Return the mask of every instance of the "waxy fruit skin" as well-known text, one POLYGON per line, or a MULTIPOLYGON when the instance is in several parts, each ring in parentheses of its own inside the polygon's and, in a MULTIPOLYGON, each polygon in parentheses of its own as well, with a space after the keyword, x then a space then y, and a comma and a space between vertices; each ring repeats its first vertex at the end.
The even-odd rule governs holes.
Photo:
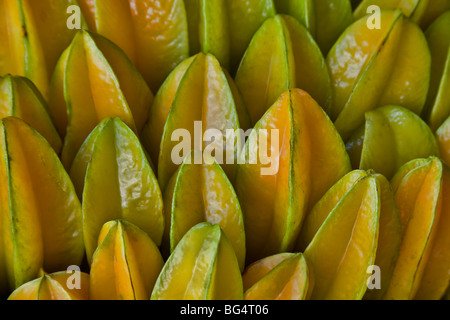
MULTIPOLYGON (((215 129, 220 131, 224 138, 228 135, 226 130, 231 129, 237 132, 237 138, 233 146, 234 159, 237 158, 240 147, 240 136, 239 129, 247 130, 250 126, 246 109, 232 79, 214 56, 210 54, 199 53, 183 62, 171 73, 157 94, 149 112, 148 120, 141 135, 144 146, 157 166, 158 178, 162 191, 166 188, 168 182, 180 165, 175 164, 172 157, 172 152, 183 139, 176 135, 178 131, 189 132, 189 140, 190 146, 186 152, 190 152, 192 149, 203 150, 207 147, 204 138, 204 132, 209 129, 215 129), (196 130, 196 123, 200 123, 200 128, 196 130), (199 133, 203 139, 198 143, 199 133)), ((234 178, 235 164, 224 164, 223 167, 230 179, 234 178)))
POLYGON ((234 75, 251 40, 253 35, 264 22, 268 18, 277 14, 273 0, 249 0, 245 1, 237 0, 184 0, 187 16, 189 35, 189 47, 191 56, 200 52, 213 54, 230 73, 234 75))
POLYGON ((166 0, 162 1, 146 0, 110 0, 106 1, 78 0, 79 4, 86 19, 90 31, 97 33, 109 39, 119 46, 127 55, 140 72, 152 91, 156 92, 164 80, 176 65, 189 56, 189 43, 187 17, 183 0, 166 0))
POLYGON ((0 217, 1 238, 0 255, 0 290, 14 289, 23 284, 36 278, 42 268, 46 272, 55 272, 66 269, 69 265, 80 265, 84 256, 84 250, 81 206, 70 178, 64 169, 56 153, 44 138, 22 120, 14 117, 10 117, 0 120, 0 151, 1 155, 0 170, 0 194, 1 198, 0 217))
POLYGON ((389 181, 383 176, 370 171, 354 170, 346 175, 333 186, 317 203, 307 216, 298 240, 297 249, 303 252, 306 257, 312 257, 312 261, 318 265, 316 285, 319 292, 313 293, 313 297, 320 299, 326 298, 335 299, 345 298, 352 299, 380 299, 388 286, 399 251, 402 235, 401 223, 399 213, 389 181), (374 265, 378 266, 382 273, 380 288, 368 290, 363 276, 370 264, 364 264, 365 258, 375 256, 374 265), (353 278, 357 279, 357 275, 361 276, 359 283, 348 278, 345 294, 333 289, 334 281, 343 277, 353 278), (360 224, 359 220, 367 219, 367 215, 375 219, 378 214, 378 221, 369 231, 363 232, 364 224, 360 224), (363 244, 368 244, 375 241, 375 249, 361 251, 361 255, 353 253, 351 247, 356 246, 362 248, 363 244), (347 270, 338 264, 355 268, 354 273, 345 274, 347 270), (327 233, 333 234, 337 230, 342 230, 334 239, 326 237, 327 233), (327 253, 326 245, 331 245, 334 249, 327 253), (331 259, 329 254, 335 255, 331 259), (321 260, 329 257, 327 261, 321 260), (341 252, 343 257, 338 257, 341 252))
POLYGON ((53 71, 60 56, 64 50, 71 42, 76 32, 67 28, 67 8, 71 5, 77 5, 76 0, 0 0, 0 76, 9 73, 15 75, 24 76, 32 80, 46 99, 50 93, 49 84, 53 71))
POLYGON ((70 46, 66 49, 59 60, 52 78, 49 102, 50 112, 57 128, 64 141, 61 158, 65 168, 69 169, 76 154, 86 138, 99 122, 105 118, 112 117, 118 117, 124 122, 138 135, 141 131, 147 118, 149 106, 153 100, 153 95, 143 78, 129 59, 119 47, 109 40, 97 34, 81 30, 75 36, 70 46))
POLYGON ((119 219, 124 219, 134 224, 147 233, 157 246, 161 244, 164 228, 163 200, 161 191, 151 165, 136 135, 125 123, 118 118, 106 118, 98 125, 88 137, 77 154, 70 170, 70 174, 82 204, 83 218, 83 227, 87 258, 89 263, 97 246, 98 237, 103 224, 109 221, 119 219))
POLYGON ((94 254, 90 271, 90 300, 148 300, 152 291, 157 278, 164 264, 164 261, 157 246, 146 233, 131 223, 124 220, 116 220, 105 223, 100 233, 98 241, 98 246, 94 254))
POLYGON ((363 0, 355 10, 354 15, 355 19, 361 18, 367 14, 367 10, 369 6, 376 5, 382 10, 389 9, 401 9, 402 13, 413 22, 419 25, 424 30, 441 14, 450 8, 450 2, 447 0, 363 0))
POLYGON ((33 82, 27 78, 18 76, 11 76, 9 74, 3 77, 0 76, 0 118, 5 118, 11 116, 19 118, 23 120, 45 137, 57 154, 61 153, 62 141, 57 131, 49 114, 47 103, 33 82))
POLYGON ((303 25, 291 16, 279 14, 266 20, 253 37, 245 53, 235 77, 236 85, 241 93, 249 113, 251 124, 255 125, 269 108, 285 90, 297 88, 307 91, 319 104, 327 112, 332 102, 332 93, 329 73, 322 53, 311 35, 303 25))
POLYGON ((343 199, 341 206, 346 206, 341 210, 332 211, 318 230, 304 252, 306 259, 311 262, 315 277, 315 283, 311 299, 316 300, 357 300, 362 299, 367 289, 367 271, 369 267, 375 264, 375 258, 380 215, 380 197, 376 179, 372 177, 367 177, 357 184, 349 195, 343 199))
POLYGON ((244 269, 246 256, 244 219, 240 205, 233 186, 219 164, 211 157, 204 164, 195 164, 192 153, 185 160, 171 179, 164 193, 164 204, 166 225, 162 248, 164 252, 173 251, 186 232, 199 223, 206 222, 219 225, 233 246, 241 271, 244 269))
POLYGON ((246 50, 250 43, 253 36, 266 20, 279 14, 290 15, 301 23, 308 31, 322 50, 323 54, 327 53, 344 29, 353 22, 352 10, 350 0, 249 0, 245 1, 237 0, 184 0, 188 24, 189 46, 191 56, 199 52, 210 53, 216 56, 223 66, 229 70, 232 75, 236 73, 246 50))
POLYGON ((417 115, 411 111, 405 108, 397 106, 384 106, 368 112, 365 115, 365 124, 359 129, 355 133, 348 141, 346 147, 352 161, 353 169, 372 170, 382 174, 390 180, 400 167, 411 160, 432 156, 440 156, 438 144, 434 135, 427 124, 417 115))
POLYGON ((450 90, 450 9, 436 19, 433 23, 426 31, 427 38, 431 53, 432 61, 430 89, 428 95, 427 102, 423 114, 428 123, 433 131, 437 131, 450 116, 450 97, 448 93, 450 90))
POLYGON ((70 279, 74 275, 64 271, 50 274, 46 274, 36 279, 24 284, 12 292, 8 299, 9 300, 85 300, 89 300, 89 282, 90 278, 88 273, 80 272, 75 276, 80 278, 77 280, 70 279))
POLYGON ((382 23, 380 29, 369 29, 367 18, 361 18, 348 27, 334 45, 328 54, 326 60, 330 73, 333 92, 333 101, 330 111, 330 116, 345 142, 364 122, 364 116, 366 112, 385 105, 396 105, 404 107, 420 115, 424 107, 428 91, 430 79, 431 57, 426 38, 421 29, 415 24, 403 16, 400 10, 387 10, 381 12, 380 17, 382 23))
POLYGON ((197 225, 190 229, 179 243, 166 262, 159 276, 151 297, 152 300, 243 300, 243 292, 242 278, 238 262, 231 244, 219 226, 205 222, 197 225))
POLYGON ((350 0, 274 0, 275 5, 279 13, 288 14, 294 17, 305 26, 314 38, 325 56, 340 35, 353 21, 352 9, 350 0))
POLYGON ((243 273, 244 295, 244 300, 305 300, 309 299, 314 285, 314 276, 312 272, 308 267, 308 263, 302 253, 281 253, 276 255, 264 258, 249 265, 243 273))
POLYGON ((442 298, 449 286, 450 280, 449 270, 450 266, 450 237, 448 231, 450 224, 450 206, 449 202, 450 170, 439 158, 431 157, 426 159, 416 159, 402 166, 391 181, 401 220, 403 233, 399 256, 388 288, 383 298, 391 300, 406 300, 411 299, 438 300, 442 298))
POLYGON ((324 111, 307 93, 299 89, 294 89, 283 93, 276 102, 256 125, 240 156, 241 160, 237 170, 235 188, 243 211, 247 246, 247 264, 267 256, 292 250, 301 227, 304 216, 331 186, 352 169, 342 140, 324 111), (272 159, 271 167, 278 170, 265 175, 260 173, 269 165, 264 165, 258 157, 260 144, 250 142, 258 139, 260 130, 267 130, 269 153, 278 156, 272 159), (278 130, 279 150, 272 142, 272 129, 278 130), (258 160, 255 164, 249 162, 252 157, 258 160))
POLYGON ((274 314, 268 305, 250 301, 289 300, 450 300, 450 0, 0 0, 0 296, 10 300, 226 300, 248 301, 226 305, 226 310, 187 304, 176 312, 190 315, 228 313, 274 314))

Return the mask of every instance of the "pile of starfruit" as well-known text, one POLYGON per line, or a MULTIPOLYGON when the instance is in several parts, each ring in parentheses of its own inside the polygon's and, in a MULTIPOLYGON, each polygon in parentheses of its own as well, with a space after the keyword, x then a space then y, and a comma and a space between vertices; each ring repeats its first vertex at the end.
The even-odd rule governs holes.
POLYGON ((450 0, 100 0, 0 0, 0 293, 5 299, 72 300, 271 300, 450 299, 450 0))

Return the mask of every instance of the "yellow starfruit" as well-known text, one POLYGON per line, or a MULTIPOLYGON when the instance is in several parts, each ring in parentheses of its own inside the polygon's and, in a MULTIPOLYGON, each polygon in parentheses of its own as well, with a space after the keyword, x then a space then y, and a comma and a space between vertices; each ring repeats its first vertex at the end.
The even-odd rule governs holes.
MULTIPOLYGON (((378 228, 376 233, 369 233, 366 238, 355 229, 351 234, 356 236, 349 241, 348 235, 349 229, 342 229, 347 231, 336 237, 335 242, 341 241, 347 242, 339 245, 351 247, 357 243, 372 241, 371 237, 376 236, 376 248, 374 266, 378 267, 377 272, 381 273, 381 278, 374 288, 368 288, 364 295, 364 299, 379 299, 387 289, 398 256, 402 235, 400 217, 389 181, 382 175, 360 170, 354 170, 346 175, 329 190, 314 207, 307 216, 298 240, 297 250, 305 251, 305 255, 310 254, 317 255, 326 248, 319 249, 319 244, 311 244, 317 233, 325 233, 331 226, 328 220, 337 222, 336 228, 345 227, 340 225, 337 216, 343 217, 362 214, 369 214, 376 215, 376 211, 379 210, 378 228), (357 208, 363 201, 364 191, 359 184, 367 184, 367 178, 373 178, 375 186, 379 193, 379 200, 374 199, 372 208, 357 208), (359 210, 359 214, 354 212, 359 210), (311 248, 307 249, 310 244, 311 248)), ((344 290, 353 291, 361 289, 363 285, 362 276, 365 271, 362 265, 357 274, 362 277, 360 284, 353 283, 344 290)), ((329 269, 321 269, 321 272, 338 273, 346 272, 346 270, 337 268, 335 263, 340 260, 336 260, 328 265, 329 269)), ((345 253, 340 259, 342 263, 349 259, 355 259, 354 266, 359 265, 362 261, 356 256, 351 257, 350 251, 348 257, 345 253)), ((323 275, 319 272, 318 279, 318 287, 325 286, 323 275)), ((327 288, 322 291, 322 298, 326 297, 325 292, 331 286, 332 280, 328 279, 327 288)), ((338 298, 339 296, 330 294, 328 298, 338 298)), ((361 294, 359 294, 353 298, 361 298, 361 294)), ((364 219, 361 215, 355 219, 364 219)), ((369 254, 374 254, 371 250, 369 254)))
POLYGON ((63 272, 58 272, 51 274, 45 274, 41 277, 24 284, 15 290, 8 298, 8 300, 89 300, 89 274, 77 271, 79 273, 74 275, 71 273, 65 271, 63 272), (79 279, 75 279, 75 277, 79 277, 79 279))
POLYGON ((43 136, 50 144, 57 154, 61 152, 62 143, 61 139, 57 131, 49 114, 47 103, 33 82, 26 78, 18 76, 7 75, 3 77, 0 76, 0 118, 5 118, 11 116, 20 118, 26 122, 43 136))
POLYGON ((137 135, 141 132, 147 117, 149 107, 153 99, 153 95, 143 78, 122 50, 109 40, 99 35, 82 30, 78 32, 70 45, 61 56, 53 76, 51 84, 51 95, 49 99, 50 112, 60 133, 65 138, 61 156, 63 165, 69 170, 74 157, 89 134, 102 119, 110 117, 120 117, 137 135))
POLYGON ((138 139, 131 129, 118 118, 106 118, 96 127, 83 144, 71 167, 70 174, 82 203, 84 236, 87 256, 89 263, 97 246, 98 237, 102 227, 108 221, 119 219, 125 219, 137 226, 148 234, 158 247, 160 245, 164 230, 164 219, 162 194, 152 168, 138 139))
POLYGON ((447 231, 450 227, 450 205, 449 201, 450 179, 450 170, 439 158, 432 157, 425 159, 417 159, 409 162, 401 167, 391 182, 400 215, 403 233, 399 256, 387 291, 383 297, 385 299, 403 300, 412 299, 439 300, 445 295, 450 283, 450 235, 447 231))
POLYGON ((245 53, 236 75, 236 84, 242 95, 250 116, 251 124, 255 125, 258 121, 283 92, 290 89, 299 88, 309 93, 319 104, 327 112, 331 104, 332 96, 330 77, 324 58, 318 46, 311 35, 303 25, 293 17, 285 15, 277 15, 267 19, 254 35, 245 53))
MULTIPOLYGON (((13 75, 24 76, 34 82, 45 98, 48 97, 50 79, 59 57, 72 40, 77 30, 67 28, 67 21, 69 17, 67 13, 69 6, 77 4, 76 0, 43 0, 39 1, 31 0, 0 0, 0 75, 9 73, 13 75)), ((85 21, 80 16, 80 25, 85 21)))
POLYGON ((372 170, 382 174, 390 180, 400 167, 406 163, 414 159, 432 156, 439 156, 439 148, 435 136, 426 123, 417 115, 411 111, 402 107, 394 106, 385 106, 366 113, 365 118, 365 124, 359 129, 355 133, 347 142, 347 147, 352 163, 354 169, 372 170))
POLYGON ((90 270, 90 300, 148 300, 150 296, 157 278, 164 264, 164 261, 158 248, 148 235, 143 231, 131 223, 124 220, 118 220, 105 223, 99 235, 98 246, 94 254, 90 270))
POLYGON ((111 0, 107 1, 101 0, 94 1, 88 0, 78 0, 88 23, 90 30, 108 38, 124 50, 127 55, 143 76, 152 91, 156 92, 167 76, 178 64, 189 56, 189 43, 187 25, 187 19, 183 0, 167 0, 163 1, 147 0, 140 1, 128 0, 111 0))
POLYGON ((430 79, 431 57, 425 36, 420 28, 405 17, 400 10, 387 10, 381 12, 380 17, 382 23, 380 28, 370 28, 366 18, 359 19, 346 29, 328 53, 327 62, 330 72, 333 94, 333 100, 330 115, 345 142, 364 122, 365 113, 379 107, 387 105, 396 105, 404 107, 420 115, 425 104, 430 79))
POLYGON ((276 6, 279 13, 292 15, 304 25, 315 39, 325 56, 329 50, 341 34, 353 21, 352 8, 350 0, 274 0, 276 6))
MULTIPOLYGON (((144 145, 158 169, 158 178, 163 191, 166 187, 168 182, 181 163, 175 164, 172 158, 173 150, 180 144, 180 140, 188 145, 182 158, 186 157, 192 150, 205 150, 207 143, 205 133, 208 129, 220 130, 223 138, 227 137, 227 130, 233 130, 237 133, 235 141, 223 141, 234 145, 229 148, 236 159, 240 148, 240 129, 246 130, 250 125, 244 104, 231 78, 213 55, 200 53, 183 62, 175 69, 165 82, 157 94, 149 112, 149 118, 141 136, 144 145), (182 139, 177 133, 187 133, 189 137, 182 139)), ((232 164, 226 166, 225 159, 220 159, 228 176, 232 179, 234 175, 234 168, 232 164)), ((215 141, 216 144, 221 142, 215 141)))
POLYGON ((302 253, 282 253, 256 261, 248 266, 242 276, 244 285, 244 300, 308 300, 314 284, 313 271, 309 268, 306 260, 302 253))
POLYGON ((165 192, 164 197, 165 221, 167 221, 165 229, 164 244, 166 251, 172 252, 185 234, 194 226, 204 221, 219 225, 233 246, 241 270, 243 271, 245 264, 245 232, 242 213, 239 202, 232 184, 219 164, 212 157, 202 164, 195 164, 193 156, 188 156, 171 179, 165 192))
POLYGON ((299 89, 284 92, 277 101, 257 124, 247 141, 241 154, 236 176, 235 188, 243 210, 247 249, 247 262, 252 262, 271 255, 292 250, 301 227, 302 221, 306 213, 334 183, 351 170, 350 160, 340 137, 329 118, 319 105, 305 92, 299 89), (264 148, 266 152, 270 159, 264 159, 264 148))
POLYGON ((0 177, 0 194, 1 198, 0 221, 0 291, 17 288, 21 285, 34 279, 38 276, 41 269, 47 272, 56 272, 67 269, 69 265, 80 265, 84 257, 84 250, 81 206, 70 178, 64 169, 56 153, 45 139, 21 119, 12 117, 0 119, 0 144, 1 148, 0 177))
POLYGON ((242 278, 238 262, 231 244, 219 226, 204 222, 193 227, 181 240, 165 264, 158 278, 151 296, 151 300, 243 300, 243 292, 242 278))

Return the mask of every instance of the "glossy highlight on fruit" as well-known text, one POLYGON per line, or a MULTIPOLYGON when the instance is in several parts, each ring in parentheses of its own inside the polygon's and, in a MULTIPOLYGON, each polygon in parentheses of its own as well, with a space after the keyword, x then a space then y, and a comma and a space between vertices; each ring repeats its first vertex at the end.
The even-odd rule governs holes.
POLYGON ((9 300, 120 300, 152 302, 151 314, 161 306, 165 315, 257 314, 277 317, 270 305, 257 301, 294 300, 294 317, 304 317, 301 300, 450 300, 450 0, 0 0, 0 296, 9 300), (197 306, 192 302, 205 300, 244 301, 225 304, 225 309, 197 306), (166 308, 158 300, 188 300, 181 308, 166 308))
POLYGON ((155 285, 151 298, 153 300, 243 300, 242 278, 234 251, 229 241, 219 226, 204 222, 197 225, 190 229, 177 246, 167 261, 155 285))
POLYGON ((0 118, 5 118, 10 116, 20 118, 29 124, 41 134, 51 145, 57 154, 61 152, 62 143, 61 139, 57 131, 49 114, 47 103, 32 81, 27 78, 18 76, 11 76, 9 74, 3 77, 0 76, 0 118))
MULTIPOLYGON (((157 166, 158 178, 161 187, 164 191, 168 182, 177 169, 179 165, 175 164, 172 158, 172 152, 183 138, 177 136, 177 132, 189 133, 190 138, 188 152, 193 149, 202 150, 206 148, 207 142, 195 140, 199 133, 203 138, 205 131, 211 128, 218 130, 222 133, 223 137, 227 136, 226 130, 231 129, 237 132, 235 143, 233 147, 235 159, 240 149, 239 144, 241 140, 239 129, 247 129, 249 125, 247 113, 241 98, 231 78, 213 55, 200 53, 180 64, 171 74, 158 92, 150 109, 148 121, 141 135, 144 146, 157 166), (200 125, 196 129, 196 124, 200 125)), ((235 169, 233 165, 223 165, 228 177, 233 178, 235 169)))
POLYGON ((326 60, 330 73, 333 92, 333 101, 330 111, 330 116, 335 123, 337 129, 345 142, 364 122, 365 113, 382 106, 389 105, 396 105, 404 107, 420 115, 424 107, 428 91, 430 78, 431 58, 426 38, 422 31, 416 24, 405 18, 400 10, 387 10, 381 12, 380 17, 382 23, 380 29, 369 29, 366 18, 359 19, 346 29, 329 52, 326 60))
POLYGON ((96 127, 83 144, 74 161, 70 171, 70 175, 73 181, 82 204, 83 216, 83 231, 88 261, 90 262, 97 245, 98 237, 102 227, 108 221, 119 219, 125 219, 145 231, 159 247, 164 229, 163 199, 160 188, 146 154, 133 131, 123 122, 118 118, 106 118, 96 127))
POLYGON ((173 251, 186 232, 199 223, 206 221, 220 226, 232 245, 239 263, 240 269, 244 270, 245 260, 245 231, 243 217, 240 205, 234 189, 222 168, 212 157, 202 164, 195 164, 193 155, 187 157, 171 179, 164 194, 165 219, 166 223, 165 234, 163 246, 167 247, 166 251, 173 251))
POLYGON ((68 6, 77 4, 76 0, 66 0, 62 1, 50 0, 35 1, 31 0, 0 0, 0 76, 8 73, 19 76, 24 76, 33 81, 46 99, 50 93, 49 84, 53 71, 60 56, 64 50, 71 42, 76 32, 67 28, 67 10, 68 6))
POLYGON ((235 188, 243 210, 247 241, 247 262, 253 262, 269 255, 292 250, 306 212, 316 203, 329 188, 351 169, 349 159, 342 141, 327 115, 313 99, 304 91, 296 89, 285 92, 256 125, 241 154, 241 161, 237 171, 235 188), (261 169, 269 167, 259 159, 255 164, 250 161, 250 157, 258 157, 259 144, 249 142, 258 137, 260 130, 266 130, 269 142, 272 138, 272 129, 278 130, 279 150, 274 143, 269 144, 270 153, 278 155, 269 166, 279 169, 273 173, 262 176, 261 169))
POLYGON ((82 228, 82 217, 81 206, 70 178, 64 169, 57 155, 47 141, 32 128, 22 120, 13 116, 0 120, 0 129, 1 161, 0 165, 1 197, 0 225, 1 229, 0 264, 0 291, 13 289, 36 278, 42 268, 46 272, 55 272, 66 269, 69 265, 80 265, 84 256, 84 248, 82 228))
MULTIPOLYGON (((370 254, 368 250, 361 251, 364 255, 352 254, 351 250, 352 246, 363 248, 361 244, 376 241, 375 249, 371 254, 375 256, 374 265, 379 267, 382 272, 380 288, 358 293, 358 297, 353 296, 353 298, 380 299, 385 291, 389 283, 398 254, 402 236, 402 228, 399 213, 389 181, 383 176, 372 171, 354 170, 346 175, 335 184, 317 203, 307 216, 298 240, 297 249, 305 253, 306 257, 311 256, 313 262, 319 264, 319 272, 316 276, 317 288, 316 298, 320 294, 331 295, 327 297, 336 299, 345 298, 337 291, 333 291, 330 287, 334 286, 334 281, 341 277, 355 277, 358 273, 362 276, 370 265, 363 265, 365 254, 370 254), (378 214, 378 223, 374 227, 376 232, 361 232, 360 228, 364 228, 364 225, 359 225, 359 220, 363 219, 370 215, 374 218, 378 214), (326 245, 331 245, 336 248, 345 248, 342 257, 337 256, 329 259, 325 265, 320 259, 326 259, 326 245), (345 266, 341 269, 340 264, 345 265, 351 259, 355 260, 350 264, 356 268, 353 274, 344 275, 345 266), (338 232, 335 230, 341 230, 339 237, 326 239, 327 233, 338 232), (372 205, 366 205, 367 201, 374 201, 372 205), (353 231, 350 225, 345 224, 354 222, 353 231), (337 259, 334 265, 331 259, 337 259)), ((366 285, 362 282, 347 281, 347 294, 353 291, 357 292, 366 285)), ((337 255, 340 250, 331 250, 337 255)), ((346 295, 346 299, 351 297, 346 295)))
POLYGON ((241 93, 250 116, 251 124, 255 125, 269 108, 285 90, 297 88, 307 91, 318 103, 327 112, 332 102, 332 93, 329 73, 323 56, 318 46, 311 35, 304 26, 293 17, 285 15, 277 15, 266 20, 253 37, 240 65, 235 78, 237 86, 241 93))
POLYGON ((365 124, 359 129, 355 133, 347 142, 347 148, 352 162, 353 168, 367 170, 371 169, 386 176, 390 180, 400 167, 406 163, 414 159, 432 156, 439 156, 439 148, 435 137, 433 133, 427 125, 419 116, 405 108, 394 106, 385 106, 366 113, 365 118, 365 124))
POLYGON ((123 49, 127 55, 140 72, 152 91, 156 92, 164 80, 176 65, 189 56, 188 23, 183 0, 166 0, 162 1, 146 0, 141 1, 126 0, 100 1, 78 0, 88 24, 90 31, 97 33, 109 39, 123 49))
POLYGON ((448 167, 435 157, 424 159, 418 159, 407 163, 398 171, 392 181, 392 187, 399 210, 403 233, 399 256, 388 289, 383 298, 398 300, 416 299, 435 300, 443 297, 448 287, 450 262, 450 238, 447 231, 450 224, 450 207, 448 202, 449 182, 450 172, 448 167))
POLYGON ((63 53, 54 72, 51 85, 51 96, 49 100, 50 112, 60 133, 64 138, 64 143, 61 158, 64 165, 67 169, 71 166, 73 159, 84 141, 90 133, 101 120, 108 117, 117 117, 121 119, 138 135, 142 129, 148 114, 148 107, 153 99, 153 95, 143 78, 122 50, 111 41, 99 35, 84 30, 78 32, 70 45, 63 53))

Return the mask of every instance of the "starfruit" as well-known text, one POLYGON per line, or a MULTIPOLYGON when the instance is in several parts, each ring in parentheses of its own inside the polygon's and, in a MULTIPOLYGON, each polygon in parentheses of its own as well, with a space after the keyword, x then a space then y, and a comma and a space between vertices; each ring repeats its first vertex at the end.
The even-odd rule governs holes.
POLYGON ((450 116, 439 128, 436 133, 436 137, 439 147, 440 156, 444 162, 448 165, 450 165, 450 116))
POLYGON ((78 0, 88 23, 90 30, 99 34, 109 39, 122 48, 130 59, 140 72, 153 92, 156 92, 166 77, 178 64, 189 56, 189 43, 186 14, 183 0, 167 0, 163 1, 147 0, 140 1, 122 0, 104 1, 78 0))
POLYGON ((308 267, 307 263, 302 253, 280 253, 257 261, 248 266, 242 276, 244 288, 244 300, 308 300, 314 284, 313 273, 308 267))
POLYGON ((292 250, 301 227, 304 215, 334 183, 351 170, 350 162, 342 140, 324 111, 307 93, 299 89, 284 92, 277 101, 257 124, 247 141, 241 154, 236 177, 235 188, 243 210, 247 249, 247 262, 252 262, 271 255, 292 250), (265 149, 270 156, 269 162, 263 159, 260 152, 265 149))
POLYGON ((307 29, 294 18, 286 15, 279 15, 267 19, 255 34, 243 58, 235 78, 237 86, 243 96, 244 102, 248 109, 252 125, 256 124, 258 121, 283 92, 290 89, 299 88, 308 92, 326 112, 330 106, 332 97, 330 78, 324 58, 318 46, 307 29))
POLYGON ((367 170, 372 169, 391 179, 400 167, 406 163, 414 159, 432 156, 432 155, 439 156, 439 148, 435 136, 428 126, 419 116, 405 108, 394 106, 385 106, 366 113, 365 118, 365 124, 359 129, 355 133, 347 142, 347 148, 352 162, 353 168, 367 170))
POLYGON ((379 299, 386 290, 393 272, 396 260, 398 256, 402 235, 401 223, 399 213, 389 181, 382 175, 360 170, 356 170, 347 174, 332 187, 318 202, 307 216, 298 240, 298 249, 305 252, 305 256, 310 258, 315 267, 317 289, 312 297, 320 299, 360 299, 379 299), (366 288, 367 270, 372 264, 379 267, 381 278, 378 289, 372 289, 364 292, 366 288), (337 286, 345 282, 343 289, 337 286), (361 255, 356 251, 359 246, 361 255))
POLYGON ((106 118, 98 125, 88 137, 80 149, 71 167, 70 174, 80 199, 82 199, 83 225, 85 244, 88 261, 90 262, 97 245, 99 234, 104 223, 112 220, 121 219, 127 220, 146 232, 159 247, 164 230, 163 198, 157 180, 138 138, 128 126, 118 118, 106 118))
POLYGON ((237 0, 184 0, 188 19, 190 48, 191 56, 199 52, 210 53, 216 56, 222 65, 234 75, 248 46, 254 34, 267 18, 277 15, 276 9, 273 0, 249 0, 245 1, 237 0))
POLYGON ((234 74, 238 68, 244 54, 253 36, 266 19, 276 15, 276 9, 272 0, 249 0, 245 1, 237 0, 225 0, 228 12, 228 20, 230 43, 230 65, 229 70, 234 74))
POLYGON ((42 268, 47 272, 55 272, 66 269, 69 265, 80 265, 84 256, 84 250, 82 228, 81 206, 71 181, 54 151, 46 140, 20 118, 8 117, 0 121, 0 141, 2 157, 0 165, 1 189, 0 234, 2 244, 0 248, 0 291, 16 288, 23 284, 36 278, 42 268))
POLYGON ((166 224, 164 246, 172 252, 182 238, 192 227, 204 221, 219 225, 233 246, 241 271, 245 265, 245 232, 241 208, 232 184, 219 164, 212 157, 202 164, 195 164, 193 155, 187 157, 170 181, 164 195, 165 202, 164 207, 166 224))
POLYGON ((98 246, 94 254, 90 271, 90 300, 148 300, 150 296, 157 278, 164 264, 163 259, 158 248, 148 235, 143 231, 131 223, 124 220, 116 220, 104 224, 100 233, 98 241, 98 246))
MULTIPOLYGON (((188 132, 191 138, 189 140, 190 146, 186 152, 189 153, 192 149, 203 150, 208 142, 197 137, 205 138, 204 133, 209 129, 215 129, 220 131, 223 137, 227 137, 227 130, 239 131, 240 128, 246 129, 250 126, 245 107, 232 79, 213 55, 200 53, 183 62, 173 71, 158 92, 150 109, 148 121, 141 135, 142 142, 158 169, 158 178, 163 191, 166 187, 167 183, 179 166, 172 159, 172 152, 179 143, 177 132, 188 132)), ((238 144, 242 140, 238 137, 232 147, 235 158, 240 148, 238 144)), ((234 175, 234 165, 223 166, 230 178, 234 175)), ((225 164, 225 160, 218 162, 225 164)))
POLYGON ((242 277, 237 259, 231 244, 219 225, 215 225, 205 222, 193 227, 181 240, 166 262, 158 278, 151 296, 151 300, 243 300, 243 293, 242 277))
POLYGON ((49 99, 49 107, 57 128, 64 140, 61 159, 65 167, 69 169, 74 157, 88 135, 101 120, 108 117, 119 117, 138 135, 141 131, 147 118, 149 106, 153 99, 153 95, 143 78, 122 50, 110 41, 99 35, 85 31, 78 31, 71 44, 64 52, 59 61, 51 82, 51 95, 49 99))
POLYGON ((228 34, 227 3, 226 5, 227 0, 184 0, 188 21, 189 39, 189 43, 191 55, 197 54, 198 52, 209 53, 215 56, 225 68, 229 69, 230 63, 230 38, 228 34))
MULTIPOLYGON (((307 261, 311 263, 311 267, 314 271, 315 283, 311 299, 316 300, 358 300, 364 297, 367 289, 368 270, 375 262, 380 215, 380 191, 375 177, 366 177, 356 184, 331 212, 324 212, 317 214, 324 218, 322 225, 313 223, 317 231, 304 252, 307 261)), ((315 219, 314 213, 310 219, 315 219)), ((309 224, 304 226, 309 229, 309 224)), ((333 201, 331 196, 329 201, 333 201)))
POLYGON ((70 44, 75 32, 67 27, 67 7, 77 4, 76 0, 67 0, 63 1, 47 0, 38 1, 32 0, 0 0, 0 75, 9 73, 14 75, 25 76, 34 82, 45 97, 47 97, 50 78, 62 52, 70 44))
POLYGON ((450 115, 450 97, 448 93, 450 92, 450 10, 441 16, 427 29, 426 34, 430 49, 432 58, 430 87, 427 100, 424 111, 428 123, 434 132, 441 126, 450 115))
POLYGON ((386 105, 398 105, 409 109, 420 115, 425 103, 429 85, 431 60, 428 46, 425 36, 418 26, 404 17, 400 10, 387 10, 381 12, 380 17, 382 22, 380 28, 369 29, 367 18, 361 18, 345 30, 328 54, 327 63, 330 71, 333 90, 333 101, 330 113, 337 129, 345 141, 363 124, 365 113, 378 107, 386 105))
POLYGON ((450 235, 449 231, 450 225, 450 169, 436 157, 431 157, 426 159, 417 159, 407 163, 399 170, 391 182, 396 201, 399 209, 403 233, 399 256, 387 291, 384 295, 384 299, 404 300, 409 299, 424 299, 428 300, 441 299, 450 285, 450 235))
POLYGON ((350 0, 274 0, 278 12, 284 14, 288 14, 294 17, 304 25, 315 39, 325 56, 329 50, 341 34, 353 21, 352 8, 350 0))
POLYGON ((441 14, 450 8, 450 1, 446 0, 363 0, 355 10, 354 15, 355 19, 361 18, 372 11, 367 12, 369 7, 373 5, 377 6, 381 9, 401 9, 402 13, 413 22, 425 29, 441 14))
POLYGON ((61 139, 57 131, 49 114, 47 103, 33 82, 26 78, 18 76, 7 75, 4 77, 0 77, 0 119, 11 116, 20 118, 26 122, 41 134, 51 145, 55 152, 59 154, 62 144, 61 139))
POLYGON ((58 272, 51 274, 45 274, 38 278, 24 284, 15 290, 8 298, 8 300, 89 300, 89 276, 87 273, 79 272, 76 276, 80 278, 77 280, 70 279, 75 276, 73 274, 63 271, 65 272, 58 272))

